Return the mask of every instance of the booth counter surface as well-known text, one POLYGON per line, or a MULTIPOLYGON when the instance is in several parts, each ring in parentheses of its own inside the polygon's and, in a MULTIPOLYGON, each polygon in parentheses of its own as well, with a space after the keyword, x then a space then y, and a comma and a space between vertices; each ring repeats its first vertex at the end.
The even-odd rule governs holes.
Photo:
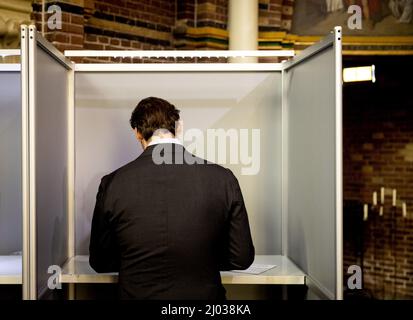
MULTIPOLYGON (((221 272, 222 284, 257 284, 280 285, 304 285, 306 274, 300 269, 289 259, 285 256, 279 255, 257 255, 253 263, 277 265, 276 267, 260 274, 250 274, 234 272, 221 272)), ((63 266, 60 281, 62 283, 115 283, 119 280, 117 273, 96 273, 89 264, 89 256, 79 255, 73 257, 63 266)))
POLYGON ((22 284, 22 257, 19 255, 12 255, 8 256, 0 256, 0 284, 22 284))

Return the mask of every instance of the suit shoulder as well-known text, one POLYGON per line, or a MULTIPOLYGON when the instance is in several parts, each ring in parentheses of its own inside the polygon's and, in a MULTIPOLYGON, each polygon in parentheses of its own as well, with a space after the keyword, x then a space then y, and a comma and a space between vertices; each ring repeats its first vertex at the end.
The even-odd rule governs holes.
POLYGON ((233 174, 231 170, 213 162, 209 161, 208 160, 197 156, 193 154, 186 150, 185 151, 185 152, 191 160, 190 162, 183 162, 186 164, 190 167, 197 169, 203 170, 203 171, 211 174, 220 175, 221 178, 229 177, 233 176, 233 174))
POLYGON ((233 173, 230 169, 224 167, 218 164, 208 162, 205 166, 204 164, 203 167, 205 167, 205 170, 209 171, 209 173, 219 176, 220 179, 231 180, 235 177, 233 173))
POLYGON ((108 187, 111 183, 114 180, 120 175, 121 175, 130 170, 133 168, 136 161, 136 159, 132 161, 119 168, 108 174, 102 177, 101 181, 101 185, 104 187, 108 187))

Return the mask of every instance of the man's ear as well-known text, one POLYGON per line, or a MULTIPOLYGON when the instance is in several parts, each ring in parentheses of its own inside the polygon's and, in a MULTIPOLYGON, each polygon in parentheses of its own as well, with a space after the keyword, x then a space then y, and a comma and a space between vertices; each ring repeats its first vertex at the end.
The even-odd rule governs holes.
POLYGON ((147 141, 146 141, 141 133, 142 132, 139 132, 136 128, 134 129, 133 130, 135 134, 136 139, 138 140, 144 150, 145 150, 148 145, 147 141))
POLYGON ((181 120, 176 121, 175 124, 175 138, 176 138, 182 141, 183 139, 183 120, 179 119, 181 120))
POLYGON ((136 139, 140 141, 144 140, 143 139, 143 137, 142 134, 136 129, 138 128, 134 128, 133 130, 135 134, 136 139))

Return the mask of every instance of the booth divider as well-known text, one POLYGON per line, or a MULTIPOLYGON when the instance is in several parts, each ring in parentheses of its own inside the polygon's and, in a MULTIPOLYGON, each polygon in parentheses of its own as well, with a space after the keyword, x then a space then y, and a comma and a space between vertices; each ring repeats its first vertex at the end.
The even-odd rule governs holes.
POLYGON ((30 299, 43 298, 51 295, 49 279, 56 267, 62 266, 69 257, 68 237, 70 230, 69 220, 70 200, 70 177, 73 171, 70 147, 73 143, 73 138, 68 135, 72 132, 71 126, 73 107, 72 101, 73 91, 73 64, 67 59, 55 48, 37 33, 35 26, 22 26, 22 40, 28 39, 27 43, 22 41, 22 86, 23 90, 22 99, 27 108, 23 117, 25 146, 24 150, 25 164, 23 171, 24 182, 26 187, 25 194, 24 219, 25 235, 29 240, 23 244, 28 248, 24 255, 25 276, 24 281, 24 299, 30 299))
POLYGON ((308 284, 322 296, 332 299, 342 299, 342 186, 342 97, 341 28, 337 27, 332 34, 319 43, 303 51, 300 55, 285 64, 283 81, 285 98, 284 131, 286 145, 284 149, 284 205, 283 212, 285 213, 284 228, 286 235, 284 239, 284 253, 306 272, 308 284))

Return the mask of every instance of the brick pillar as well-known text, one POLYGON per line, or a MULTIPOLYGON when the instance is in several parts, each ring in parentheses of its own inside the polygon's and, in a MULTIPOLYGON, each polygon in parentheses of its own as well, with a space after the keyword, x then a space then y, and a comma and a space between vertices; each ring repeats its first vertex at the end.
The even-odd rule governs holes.
MULTIPOLYGON (((196 46, 193 40, 188 37, 188 28, 194 30, 196 21, 196 0, 180 0, 182 1, 177 1, 175 25, 173 29, 173 44, 176 49, 183 50, 194 50, 196 46)), ((182 59, 178 59, 178 61, 185 62, 193 62, 193 59, 185 59, 189 61, 182 61, 182 59)))
POLYGON ((192 27, 196 26, 195 25, 196 14, 195 9, 195 0, 179 0, 181 1, 177 1, 176 16, 176 21, 177 25, 183 24, 192 27))
POLYGON ((35 0, 33 4, 33 19, 35 22, 39 32, 44 32, 43 36, 61 51, 68 50, 76 50, 83 49, 84 37, 84 8, 85 0, 76 0, 56 1, 46 0, 44 16, 42 13, 42 0, 35 0), (62 20, 61 29, 51 29, 48 21, 54 13, 47 13, 48 9, 53 5, 54 5, 61 9, 62 15, 62 20))
MULTIPOLYGON (((228 0, 183 0, 177 2, 177 7, 176 22, 174 30, 174 45, 176 49, 199 50, 224 50, 228 49, 227 17, 228 11, 228 0)), ((219 62, 216 59, 199 59, 199 62, 219 62)), ((224 62, 226 59, 219 59, 220 62, 224 62)))
POLYGON ((282 5, 282 16, 281 25, 282 29, 288 32, 291 30, 293 16, 294 8, 294 1, 296 0, 283 0, 282 5))
POLYGON ((229 0, 198 0, 196 8, 196 27, 210 27, 217 28, 225 30, 227 27, 228 1, 229 0))
POLYGON ((259 32, 275 32, 280 31, 281 27, 282 19, 282 6, 283 0, 259 0, 259 32))
MULTIPOLYGON (((229 50, 257 50, 258 46, 258 0, 229 0, 229 13, 228 17, 229 23, 229 50)), ((257 62, 257 57, 245 57, 247 58, 238 57, 230 59, 233 62, 257 62)))

